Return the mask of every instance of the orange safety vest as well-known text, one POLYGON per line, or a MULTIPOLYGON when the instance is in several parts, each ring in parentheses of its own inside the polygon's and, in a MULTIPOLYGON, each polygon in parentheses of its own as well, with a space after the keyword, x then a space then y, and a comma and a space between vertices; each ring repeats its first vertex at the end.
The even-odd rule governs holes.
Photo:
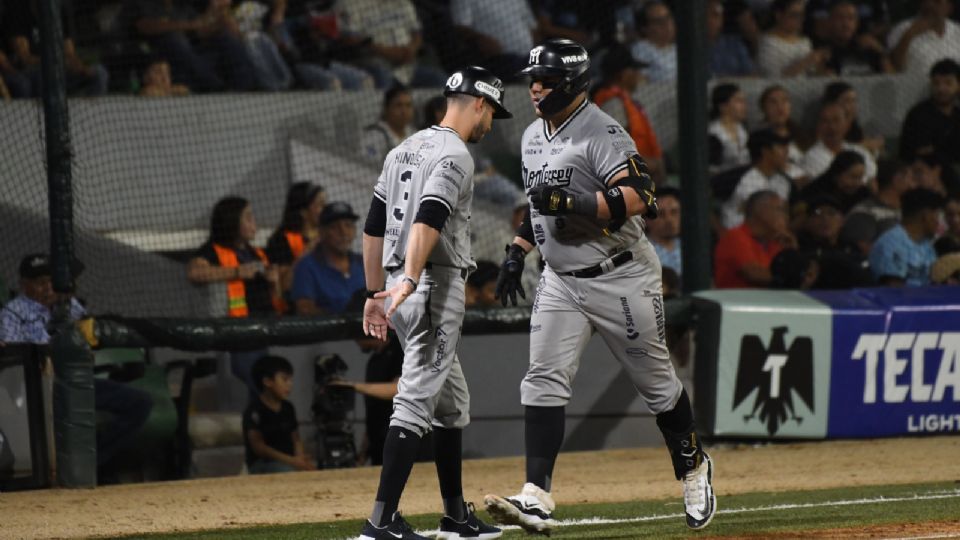
POLYGON ((619 98, 623 103, 627 118, 627 130, 634 141, 641 156, 658 159, 662 158, 662 151, 648 118, 643 111, 621 87, 612 85, 597 91, 593 98, 595 105, 600 106, 612 98, 619 98))
MULTIPOLYGON (((234 279, 227 282, 228 302, 228 316, 238 318, 247 317, 249 314, 245 291, 245 285, 243 279, 234 279)), ((213 247, 217 255, 220 266, 225 267, 239 267, 239 262, 237 258, 235 250, 213 243, 213 247)), ((263 250, 253 247, 254 251, 266 266, 270 264, 263 250)), ((274 299, 274 308, 277 309, 277 303, 274 299)))
POLYGON ((291 251, 295 260, 300 257, 304 250, 304 238, 301 232, 285 231, 285 236, 291 251))

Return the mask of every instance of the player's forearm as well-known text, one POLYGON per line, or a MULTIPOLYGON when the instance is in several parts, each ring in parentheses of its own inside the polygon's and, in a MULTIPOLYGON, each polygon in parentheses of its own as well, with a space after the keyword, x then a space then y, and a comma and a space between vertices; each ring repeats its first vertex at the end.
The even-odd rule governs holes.
POLYGON ((515 236, 512 243, 518 245, 523 249, 525 253, 529 253, 534 247, 534 245, 525 239, 520 236, 515 236))
POLYGON ((440 235, 440 231, 424 223, 414 223, 408 241, 405 262, 405 275, 418 281, 427 261, 428 257, 438 242, 440 235))
POLYGON ((384 241, 383 237, 371 236, 363 232, 362 246, 366 286, 367 290, 379 290, 383 288, 385 278, 382 260, 383 246, 384 241))

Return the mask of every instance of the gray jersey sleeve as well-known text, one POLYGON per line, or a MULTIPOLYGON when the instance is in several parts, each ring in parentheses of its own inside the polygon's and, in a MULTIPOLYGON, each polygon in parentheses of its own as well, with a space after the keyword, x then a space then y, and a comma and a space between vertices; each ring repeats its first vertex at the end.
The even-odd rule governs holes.
POLYGON ((625 129, 618 124, 612 123, 604 126, 604 131, 593 136, 588 143, 586 150, 586 157, 588 162, 593 168, 598 177, 605 185, 609 185, 610 179, 618 173, 627 167, 627 158, 638 153, 634 142, 625 129))
POLYGON ((379 176, 374 189, 374 196, 381 201, 387 204, 387 191, 386 172, 387 170, 385 166, 384 168, 379 176))
POLYGON ((425 182, 420 201, 421 203, 430 200, 440 202, 452 213, 460 204, 464 193, 472 190, 474 164, 470 155, 465 149, 455 148, 439 158, 425 182))

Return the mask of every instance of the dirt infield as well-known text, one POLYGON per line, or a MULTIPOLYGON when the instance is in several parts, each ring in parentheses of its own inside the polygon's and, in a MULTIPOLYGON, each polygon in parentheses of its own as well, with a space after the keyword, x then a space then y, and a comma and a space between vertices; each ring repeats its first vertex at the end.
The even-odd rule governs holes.
MULTIPOLYGON (((317 522, 364 517, 370 508, 380 469, 369 468, 264 476, 246 476, 150 484, 113 486, 94 490, 53 490, 0 494, 0 538, 70 538, 156 532, 170 532, 281 523, 317 522)), ((711 450, 716 464, 715 487, 719 496, 736 493, 797 490, 955 480, 960 481, 960 437, 945 437, 793 444, 786 445, 722 447, 711 450)), ((594 453, 561 454, 553 492, 558 503, 610 502, 679 496, 679 485, 673 478, 666 450, 645 448, 594 453)), ((486 492, 514 493, 522 481, 522 458, 471 460, 464 465, 466 497, 478 502, 486 492)), ((402 509, 409 514, 436 512, 439 504, 433 464, 417 464, 402 502, 402 509)))

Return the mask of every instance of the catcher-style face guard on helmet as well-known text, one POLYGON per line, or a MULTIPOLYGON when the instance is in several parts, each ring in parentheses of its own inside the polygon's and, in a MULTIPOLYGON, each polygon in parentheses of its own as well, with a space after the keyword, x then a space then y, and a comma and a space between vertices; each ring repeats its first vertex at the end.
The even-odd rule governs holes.
POLYGON ((531 49, 527 67, 519 72, 520 75, 529 77, 534 80, 548 79, 557 81, 552 91, 536 105, 543 115, 552 116, 567 107, 581 93, 588 89, 590 82, 589 68, 590 64, 589 55, 584 47, 570 39, 551 39, 531 49))
POLYGON ((503 82, 497 77, 484 68, 477 66, 469 66, 453 73, 447 80, 444 91, 444 96, 455 94, 466 94, 483 98, 493 106, 494 110, 493 119, 505 119, 512 118, 512 114, 503 105, 504 93, 503 82))

